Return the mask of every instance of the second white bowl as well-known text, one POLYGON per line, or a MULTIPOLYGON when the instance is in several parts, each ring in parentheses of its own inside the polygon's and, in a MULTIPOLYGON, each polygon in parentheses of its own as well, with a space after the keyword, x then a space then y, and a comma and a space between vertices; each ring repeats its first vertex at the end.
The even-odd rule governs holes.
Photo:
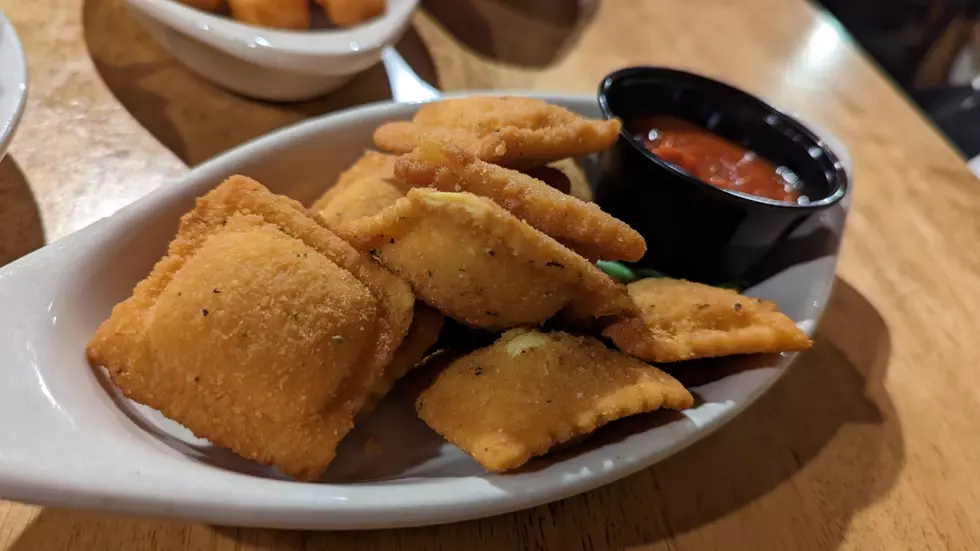
POLYGON ((357 74, 378 62, 382 48, 395 43, 407 29, 418 0, 388 0, 386 13, 362 25, 345 29, 300 31, 288 31, 256 27, 185 6, 174 0, 126 0, 127 4, 152 35, 176 58, 192 70, 221 86, 246 96, 270 101, 300 101, 326 94, 338 88, 357 74))

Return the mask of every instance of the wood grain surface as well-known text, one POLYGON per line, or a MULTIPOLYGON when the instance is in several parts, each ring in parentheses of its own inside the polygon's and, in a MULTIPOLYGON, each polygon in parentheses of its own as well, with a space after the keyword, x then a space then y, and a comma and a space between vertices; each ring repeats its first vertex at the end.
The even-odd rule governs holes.
MULTIPOLYGON (((786 377, 740 417, 711 436, 654 467, 606 487, 553 504, 490 519, 422 529, 341 533, 310 533, 228 528, 37 507, 0 501, 0 551, 123 550, 517 549, 522 548, 685 550, 732 549, 979 549, 980 541, 980 339, 975 338, 980 299, 980 184, 948 144, 832 22, 801 0, 536 0, 427 0, 399 48, 422 76, 446 90, 497 88, 593 92, 604 73, 627 64, 664 64, 690 69, 734 83, 830 129, 849 146, 857 166, 856 191, 836 288, 813 350, 804 355, 786 377)), ((376 66, 327 99, 296 105, 261 104, 221 91, 178 65, 148 37, 118 0, 0 0, 0 7, 18 28, 30 59, 30 101, 11 153, 0 165, 0 262, 6 262, 82 227, 177 177, 189 166, 274 128, 340 108, 390 96, 384 72, 376 66)))

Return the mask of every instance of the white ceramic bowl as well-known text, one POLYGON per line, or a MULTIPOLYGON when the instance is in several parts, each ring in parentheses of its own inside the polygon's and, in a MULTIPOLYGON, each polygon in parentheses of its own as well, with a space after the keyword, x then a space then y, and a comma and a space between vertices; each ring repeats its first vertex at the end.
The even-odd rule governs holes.
POLYGON ((125 0, 138 18, 155 38, 179 60, 191 69, 221 86, 249 97, 274 101, 299 101, 326 94, 338 88, 355 75, 378 62, 382 48, 395 43, 407 29, 418 0, 389 0, 386 12, 381 16, 358 26, 345 29, 287 31, 255 27, 186 6, 175 0, 125 0))
POLYGON ((27 93, 27 71, 25 57, 21 44, 14 28, 4 14, 0 11, 0 159, 4 156, 25 108, 27 93))
MULTIPOLYGON (((201 196, 230 174, 241 173, 258 179, 273 190, 309 204, 371 144, 373 130, 386 120, 411 118, 419 105, 386 102, 356 108, 282 129, 205 162, 181 178, 107 218, 0 269, 0 491, 1 497, 35 503, 155 516, 172 516, 220 524, 317 529, 377 528, 441 523, 499 514, 559 499, 619 479, 681 450, 734 418, 786 372, 796 355, 730 358, 696 372, 711 375, 691 386, 701 402, 681 415, 651 414, 620 421, 579 446, 533 462, 515 474, 490 474, 418 420, 407 388, 420 383, 410 375, 345 440, 322 483, 299 483, 283 479, 278 473, 214 447, 157 412, 125 400, 101 372, 87 366, 83 347, 115 303, 125 298, 165 251, 181 216, 201 196), (375 454, 364 448, 369 437, 381 451, 375 454)), ((775 258, 773 275, 747 292, 773 301, 808 333, 812 333, 830 294, 846 212, 836 206, 809 220, 792 235, 816 247, 806 261, 800 261, 801 248, 788 246, 786 258, 775 258)), ((601 116, 594 97, 538 96, 591 117, 601 116)))

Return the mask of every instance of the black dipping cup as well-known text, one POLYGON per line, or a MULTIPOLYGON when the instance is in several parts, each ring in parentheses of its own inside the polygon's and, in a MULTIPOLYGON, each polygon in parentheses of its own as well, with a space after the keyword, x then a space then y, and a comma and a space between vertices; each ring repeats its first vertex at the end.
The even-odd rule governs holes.
POLYGON ((601 175, 594 190, 594 199, 603 210, 629 224, 647 239, 648 252, 638 264, 675 277, 713 284, 742 280, 775 247, 806 219, 840 201, 848 191, 847 175, 840 160, 825 142, 794 118, 783 113, 755 97, 723 83, 683 71, 651 67, 636 67, 620 69, 603 79, 599 91, 599 103, 607 118, 619 117, 625 125, 616 144, 600 156, 601 175), (692 123, 759 154, 777 166, 789 167, 803 182, 801 193, 811 199, 808 204, 788 203, 719 188, 694 177, 650 152, 629 130, 630 123, 638 118, 659 115, 675 117, 692 123))

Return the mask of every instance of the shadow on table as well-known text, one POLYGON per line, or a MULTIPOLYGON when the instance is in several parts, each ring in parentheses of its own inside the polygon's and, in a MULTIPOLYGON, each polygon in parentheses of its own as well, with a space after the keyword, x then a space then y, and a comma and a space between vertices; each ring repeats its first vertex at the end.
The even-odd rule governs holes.
MULTIPOLYGON (((187 69, 158 45, 129 12, 121 0, 85 0, 83 21, 86 44, 101 78, 124 107, 163 144, 189 165, 194 165, 244 142, 295 122, 352 106, 392 98, 384 68, 379 64, 360 74, 342 88, 323 98, 300 103, 280 104, 252 100, 222 89, 187 69)), ((410 29, 397 45, 398 51, 423 79, 438 87, 434 64, 423 42, 414 29, 410 29)))
POLYGON ((35 197, 24 175, 11 155, 0 160, 0 266, 7 264, 43 246, 45 240, 43 227, 35 197))
POLYGON ((461 43, 483 56, 511 64, 532 67, 545 67, 558 61, 575 44, 581 33, 594 17, 600 0, 538 0, 531 2, 524 0, 423 0, 423 7, 449 32, 461 43))
POLYGON ((664 462, 626 479, 582 495, 526 511, 486 519, 436 527, 391 531, 319 533, 208 527, 202 525, 128 518, 56 509, 43 510, 10 547, 10 551, 45 551, 70 540, 79 549, 125 549, 137 542, 148 542, 146 549, 199 548, 217 549, 225 545, 257 550, 295 550, 420 548, 501 549, 535 548, 578 549, 622 549, 658 541, 667 548, 803 548, 832 550, 838 548, 854 515, 887 493, 904 463, 902 431, 883 382, 890 351, 888 328, 870 303, 846 282, 839 279, 814 348, 802 356, 783 378, 753 406, 717 432, 664 462))

